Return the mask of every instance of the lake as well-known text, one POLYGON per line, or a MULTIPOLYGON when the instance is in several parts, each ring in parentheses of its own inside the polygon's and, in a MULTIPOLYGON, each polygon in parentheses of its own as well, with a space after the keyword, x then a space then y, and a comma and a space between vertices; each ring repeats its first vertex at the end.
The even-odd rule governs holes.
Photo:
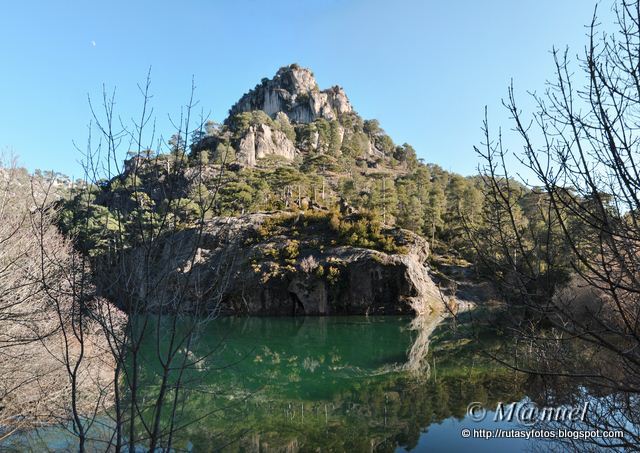
MULTIPOLYGON (((463 428, 517 428, 516 422, 492 422, 492 413, 482 422, 473 421, 467 414, 468 403, 479 401, 490 410, 501 401, 505 403, 541 399, 540 383, 499 365, 486 354, 504 343, 499 335, 491 331, 474 332, 437 317, 415 319, 399 317, 303 317, 299 318, 225 318, 212 321, 193 338, 193 347, 181 351, 194 364, 183 377, 184 389, 177 408, 177 423, 181 428, 174 441, 176 451, 356 451, 514 451, 532 448, 539 444, 523 439, 465 439, 460 435, 463 428)), ((155 336, 150 334, 143 344, 141 370, 144 385, 141 391, 152 401, 159 383, 155 336)), ((26 440, 52 450, 62 450, 73 445, 61 429, 40 429, 37 434, 15 436, 5 447, 17 449, 26 440)))

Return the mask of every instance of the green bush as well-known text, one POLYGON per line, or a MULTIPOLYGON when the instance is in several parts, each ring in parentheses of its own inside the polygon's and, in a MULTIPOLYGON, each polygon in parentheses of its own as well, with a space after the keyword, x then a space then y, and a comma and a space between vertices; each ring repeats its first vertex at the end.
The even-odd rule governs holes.
POLYGON ((284 257, 291 260, 297 258, 299 254, 299 241, 295 240, 290 240, 284 248, 283 253, 284 257))
POLYGON ((326 277, 328 283, 333 286, 334 285, 338 283, 340 276, 341 273, 339 267, 329 266, 326 277))

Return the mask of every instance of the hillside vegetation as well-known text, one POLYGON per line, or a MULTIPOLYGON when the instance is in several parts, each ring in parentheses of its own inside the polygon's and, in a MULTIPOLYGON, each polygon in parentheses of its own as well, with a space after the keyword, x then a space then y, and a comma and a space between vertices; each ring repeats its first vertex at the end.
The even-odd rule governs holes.
POLYGON ((60 225, 66 234, 74 237, 82 250, 95 257, 118 247, 136 247, 165 232, 196 227, 213 218, 263 212, 298 212, 322 211, 343 244, 394 252, 399 251, 392 238, 380 233, 382 225, 404 228, 423 236, 437 255, 446 256, 446 263, 466 266, 471 262, 476 275, 492 278, 506 288, 510 286, 511 270, 518 272, 519 263, 537 266, 542 277, 549 272, 540 256, 556 257, 552 280, 541 278, 532 283, 534 293, 548 294, 555 285, 566 281, 569 270, 565 243, 549 244, 539 239, 551 220, 544 214, 549 202, 542 191, 528 189, 511 179, 501 179, 504 190, 497 194, 493 179, 486 174, 468 177, 446 171, 437 165, 424 163, 410 144, 397 145, 375 119, 365 120, 356 113, 341 87, 320 90, 311 71, 294 64, 280 69, 272 79, 264 79, 232 106, 228 118, 221 124, 205 121, 189 133, 175 133, 162 148, 133 150, 120 173, 77 191, 62 207, 60 225), (513 209, 500 209, 506 201, 513 209), (357 222, 352 217, 353 213, 360 213, 357 222), (528 238, 523 245, 517 239, 528 238))
MULTIPOLYGON (((351 229, 378 231, 381 224, 394 225, 416 232, 438 245, 441 251, 456 250, 470 258, 472 252, 464 238, 462 218, 469 222, 478 222, 482 207, 481 181, 475 177, 466 178, 446 171, 436 165, 423 163, 409 144, 396 145, 375 120, 364 120, 352 110, 345 96, 343 109, 325 109, 313 114, 314 98, 320 94, 309 70, 293 65, 281 69, 273 80, 266 79, 234 106, 228 119, 222 124, 206 122, 186 139, 176 133, 164 153, 148 150, 130 157, 121 173, 109 180, 100 181, 68 202, 62 215, 61 224, 65 232, 77 234, 83 249, 95 255, 107 249, 111 235, 121 222, 117 213, 127 213, 125 221, 137 225, 144 224, 151 230, 171 211, 170 221, 183 229, 194 225, 201 217, 232 216, 257 212, 315 210, 331 211, 329 218, 339 223, 341 214, 366 213, 361 223, 341 225, 342 232, 351 229), (257 91, 270 89, 277 94, 284 92, 289 96, 272 116, 263 110, 238 111, 242 106, 272 108, 255 102, 252 97, 257 91), (292 122, 286 112, 308 122, 292 122)), ((350 236, 354 245, 366 245, 377 238, 365 238, 354 231, 350 236)), ((142 239, 132 234, 128 239, 133 244, 142 239)), ((332 92, 344 95, 340 88, 334 87, 332 92)))

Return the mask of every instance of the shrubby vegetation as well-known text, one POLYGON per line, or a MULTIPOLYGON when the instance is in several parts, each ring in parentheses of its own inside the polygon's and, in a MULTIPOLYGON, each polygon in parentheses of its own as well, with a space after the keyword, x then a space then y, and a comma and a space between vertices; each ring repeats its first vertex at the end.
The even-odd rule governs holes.
MULTIPOLYGON (((346 205, 350 211, 364 213, 360 221, 342 220, 340 236, 351 245, 394 251, 391 241, 380 236, 380 225, 393 225, 409 229, 429 239, 439 251, 459 253, 469 259, 473 258, 472 247, 463 234, 463 222, 479 222, 483 197, 479 178, 467 178, 445 171, 436 165, 419 162, 414 149, 408 143, 397 147, 375 119, 363 121, 356 113, 346 114, 335 120, 320 119, 308 124, 291 124, 284 113, 272 118, 260 111, 235 114, 223 126, 208 122, 200 133, 194 133, 188 147, 180 137, 173 137, 167 153, 150 152, 129 159, 122 174, 82 191, 65 202, 60 219, 61 230, 76 238, 81 249, 93 255, 103 253, 116 239, 115 229, 130 226, 131 231, 159 231, 161 221, 168 219, 178 228, 187 228, 214 216, 233 216, 262 211, 307 212, 320 209, 340 213, 346 205), (260 124, 284 132, 296 145, 301 152, 293 162, 272 154, 260 160, 254 168, 236 164, 238 141, 249 128, 260 124), (167 193, 157 190, 158 183, 169 180, 176 193, 167 193), (212 203, 203 217, 200 207, 203 199, 212 203), (123 218, 116 222, 116 212, 123 218)), ((133 233, 125 235, 129 247, 139 244, 142 239, 133 233)))
MULTIPOLYGON (((236 216, 258 212, 284 212, 277 219, 303 216, 305 223, 324 224, 323 234, 336 244, 370 248, 389 253, 403 252, 386 227, 401 227, 415 232, 428 240, 436 254, 448 256, 457 263, 471 263, 477 277, 486 277, 498 282, 506 297, 517 301, 523 290, 542 300, 567 281, 572 271, 566 240, 545 240, 549 225, 560 228, 559 217, 549 218, 550 200, 544 189, 523 186, 507 175, 495 179, 486 168, 477 176, 465 177, 423 162, 410 144, 396 145, 375 119, 365 120, 355 113, 344 113, 333 119, 319 118, 309 123, 292 123, 282 111, 273 117, 260 110, 233 114, 222 125, 208 121, 188 135, 189 141, 176 132, 162 149, 134 152, 119 174, 72 191, 71 196, 60 204, 59 226, 68 237, 73 237, 81 251, 96 258, 112 250, 137 247, 167 230, 174 231, 197 227, 216 216, 236 216), (250 129, 261 125, 282 132, 298 149, 294 160, 271 154, 249 167, 239 160, 240 144, 250 129), (536 277, 514 283, 513 276, 524 271, 531 275, 533 269, 536 277)), ((582 222, 570 220, 576 214, 565 209, 566 225, 587 243, 591 241, 582 222)), ((291 235, 301 225, 290 223, 291 235)))
MULTIPOLYGON (((320 248, 324 245, 339 246, 350 246, 368 248, 389 253, 404 253, 406 250, 404 246, 398 242, 394 236, 388 232, 385 234, 381 220, 375 212, 366 211, 347 215, 334 208, 333 210, 303 211, 297 214, 291 213, 286 213, 268 218, 263 222, 258 231, 261 238, 271 237, 279 233, 285 233, 293 237, 315 237, 322 240, 322 245, 317 244, 320 248)), ((296 258, 297 254, 289 258, 296 258)))

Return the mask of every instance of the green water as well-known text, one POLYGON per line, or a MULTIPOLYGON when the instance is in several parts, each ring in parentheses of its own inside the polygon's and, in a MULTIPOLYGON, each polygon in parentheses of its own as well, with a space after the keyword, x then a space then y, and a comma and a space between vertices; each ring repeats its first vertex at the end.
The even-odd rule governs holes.
MULTIPOLYGON (((355 452, 412 450, 417 451, 519 451, 529 447, 524 440, 506 440, 462 439, 461 428, 493 428, 503 426, 490 422, 481 423, 470 421, 466 414, 468 403, 480 400, 490 409, 500 402, 520 401, 537 393, 529 379, 499 365, 487 356, 509 341, 492 331, 478 332, 439 318, 415 320, 399 317, 304 318, 272 318, 216 319, 201 327, 189 344, 181 345, 178 358, 186 357, 191 365, 182 376, 175 422, 180 428, 172 440, 174 451, 288 452, 305 451, 342 451, 355 452)), ((148 324, 140 354, 142 360, 138 368, 141 378, 139 401, 142 407, 153 407, 161 379, 158 355, 166 354, 171 321, 163 318, 159 323, 152 319, 148 324)), ((4 445, 23 452, 22 444, 38 445, 33 451, 47 450, 60 451, 73 450, 74 440, 65 430, 43 429, 28 435, 17 436, 4 445)), ((170 405, 163 408, 162 429, 168 428, 170 405)), ((96 429, 92 437, 108 438, 114 430, 108 427, 101 433, 96 429)), ((192 326, 193 320, 183 320, 177 326, 181 334, 192 326)), ((93 442, 88 450, 104 451, 104 443, 93 442)), ((171 374, 170 383, 175 383, 178 372, 171 374)), ((140 451, 144 451, 144 440, 139 440, 140 451)), ((138 439, 145 436, 141 428, 138 439)))
MULTIPOLYGON (((196 364, 187 374, 178 419, 185 427, 178 434, 174 447, 199 451, 209 451, 219 447, 226 451, 293 451, 320 448, 325 451, 393 451, 398 447, 417 448, 428 426, 450 419, 464 419, 469 401, 517 401, 524 396, 521 386, 511 373, 482 358, 479 350, 492 340, 454 340, 445 322, 432 332, 437 320, 418 326, 411 324, 412 319, 397 317, 336 317, 331 318, 266 318, 220 319, 209 324, 193 341, 195 347, 185 352, 196 364)), ((157 391, 159 369, 155 360, 156 344, 151 334, 143 349, 144 392, 151 398, 157 391)))

